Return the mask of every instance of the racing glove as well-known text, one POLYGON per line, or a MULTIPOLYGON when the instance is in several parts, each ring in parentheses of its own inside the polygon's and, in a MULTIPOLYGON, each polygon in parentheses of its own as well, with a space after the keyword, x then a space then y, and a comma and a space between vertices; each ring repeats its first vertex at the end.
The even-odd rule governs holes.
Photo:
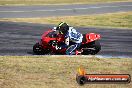
POLYGON ((50 30, 56 31, 57 27, 54 27, 50 30))

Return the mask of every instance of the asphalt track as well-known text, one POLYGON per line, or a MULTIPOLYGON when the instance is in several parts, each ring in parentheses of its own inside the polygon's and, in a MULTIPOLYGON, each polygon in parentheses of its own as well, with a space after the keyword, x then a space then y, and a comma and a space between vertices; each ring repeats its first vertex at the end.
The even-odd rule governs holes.
MULTIPOLYGON (((95 14, 106 13, 117 12, 132 11, 132 2, 125 2, 121 3, 112 3, 102 4, 86 5, 88 4, 80 5, 59 5, 49 6, 51 5, 45 6, 0 6, 0 18, 10 18, 15 17, 13 18, 20 17, 45 17, 50 16, 77 15, 95 14)), ((40 40, 42 33, 48 29, 53 27, 54 25, 35 24, 23 23, 4 22, 0 22, 0 55, 33 55, 32 48, 32 47, 36 42, 40 40)), ((101 34, 102 38, 101 38, 100 42, 102 46, 102 50, 98 53, 99 56, 114 57, 132 57, 132 31, 128 29, 115 29, 95 28, 89 28, 91 27, 85 28, 81 27, 79 28, 75 27, 76 29, 82 33, 92 32, 101 34)))
POLYGON ((68 5, 54 5, 38 6, 0 6, 0 18, 14 18, 18 17, 16 18, 22 17, 26 18, 33 17, 42 17, 59 16, 65 16, 70 15, 68 16, 76 15, 80 15, 95 14, 110 13, 117 12, 132 11, 132 2, 120 2, 116 3, 112 3, 96 4, 90 5, 86 4, 68 5))
MULTIPOLYGON (((45 30, 46 31, 48 29, 53 27, 54 25, 35 24, 27 23, 22 23, 4 22, 0 22, 0 55, 21 55, 19 56, 26 55, 33 55, 32 48, 32 47, 36 42, 40 40, 41 36, 45 30)), ((93 28, 81 28, 75 27, 76 29, 82 33, 92 32, 101 34, 102 38, 101 38, 100 42, 102 46, 102 50, 97 54, 103 56, 124 57, 132 57, 132 31, 128 29, 111 29, 93 28)))

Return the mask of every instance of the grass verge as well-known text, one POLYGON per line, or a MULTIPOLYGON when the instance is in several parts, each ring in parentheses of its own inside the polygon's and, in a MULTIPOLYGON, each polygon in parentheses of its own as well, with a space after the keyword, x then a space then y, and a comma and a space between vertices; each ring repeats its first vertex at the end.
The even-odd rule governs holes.
POLYGON ((53 4, 51 5, 56 4, 86 4, 95 3, 99 3, 114 2, 120 2, 125 1, 123 2, 132 1, 130 0, 0 0, 0 5, 42 5, 53 4))
MULTIPOLYGON (((78 70, 79 66, 83 66, 89 74, 95 73, 96 74, 111 74, 109 73, 118 74, 128 74, 132 75, 132 59, 125 59, 127 58, 121 59, 117 58, 111 59, 103 59, 92 57, 72 56, 74 57, 64 56, 56 56, 58 57, 50 56, 0 56, 0 84, 1 88, 82 88, 82 87, 77 84, 75 79, 77 71, 77 68, 78 70)), ((107 85, 101 84, 96 84, 84 85, 83 88, 96 88, 96 87, 101 88, 131 88, 132 84, 132 83, 128 84, 111 84, 107 85)))
POLYGON ((51 17, 35 18, 0 18, 0 21, 5 21, 20 22, 36 23, 47 24, 56 24, 56 26, 59 22, 64 21, 73 26, 90 27, 88 26, 92 27, 90 26, 97 27, 107 27, 122 28, 132 28, 132 12, 119 12, 117 13, 113 13, 99 14, 91 15, 75 16, 67 16, 55 17, 51 17))

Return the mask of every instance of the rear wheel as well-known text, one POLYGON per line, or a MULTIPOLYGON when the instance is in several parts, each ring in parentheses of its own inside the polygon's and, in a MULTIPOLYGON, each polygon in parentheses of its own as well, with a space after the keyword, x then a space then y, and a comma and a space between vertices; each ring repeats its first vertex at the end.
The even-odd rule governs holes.
POLYGON ((96 54, 101 50, 101 46, 99 41, 94 41, 86 45, 84 49, 83 48, 83 53, 81 54, 87 55, 92 54, 90 55, 95 55, 96 54))

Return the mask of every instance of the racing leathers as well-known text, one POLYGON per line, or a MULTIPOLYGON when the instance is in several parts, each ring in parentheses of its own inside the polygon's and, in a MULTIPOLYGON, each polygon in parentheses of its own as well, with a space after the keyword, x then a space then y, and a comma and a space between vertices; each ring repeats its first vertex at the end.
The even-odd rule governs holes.
POLYGON ((66 32, 64 36, 65 38, 65 44, 64 44, 60 46, 61 48, 59 49, 66 48, 67 48, 66 53, 66 55, 74 55, 75 54, 75 50, 80 47, 81 43, 82 43, 83 35, 75 30, 73 27, 69 27, 69 29, 67 33, 66 32))

